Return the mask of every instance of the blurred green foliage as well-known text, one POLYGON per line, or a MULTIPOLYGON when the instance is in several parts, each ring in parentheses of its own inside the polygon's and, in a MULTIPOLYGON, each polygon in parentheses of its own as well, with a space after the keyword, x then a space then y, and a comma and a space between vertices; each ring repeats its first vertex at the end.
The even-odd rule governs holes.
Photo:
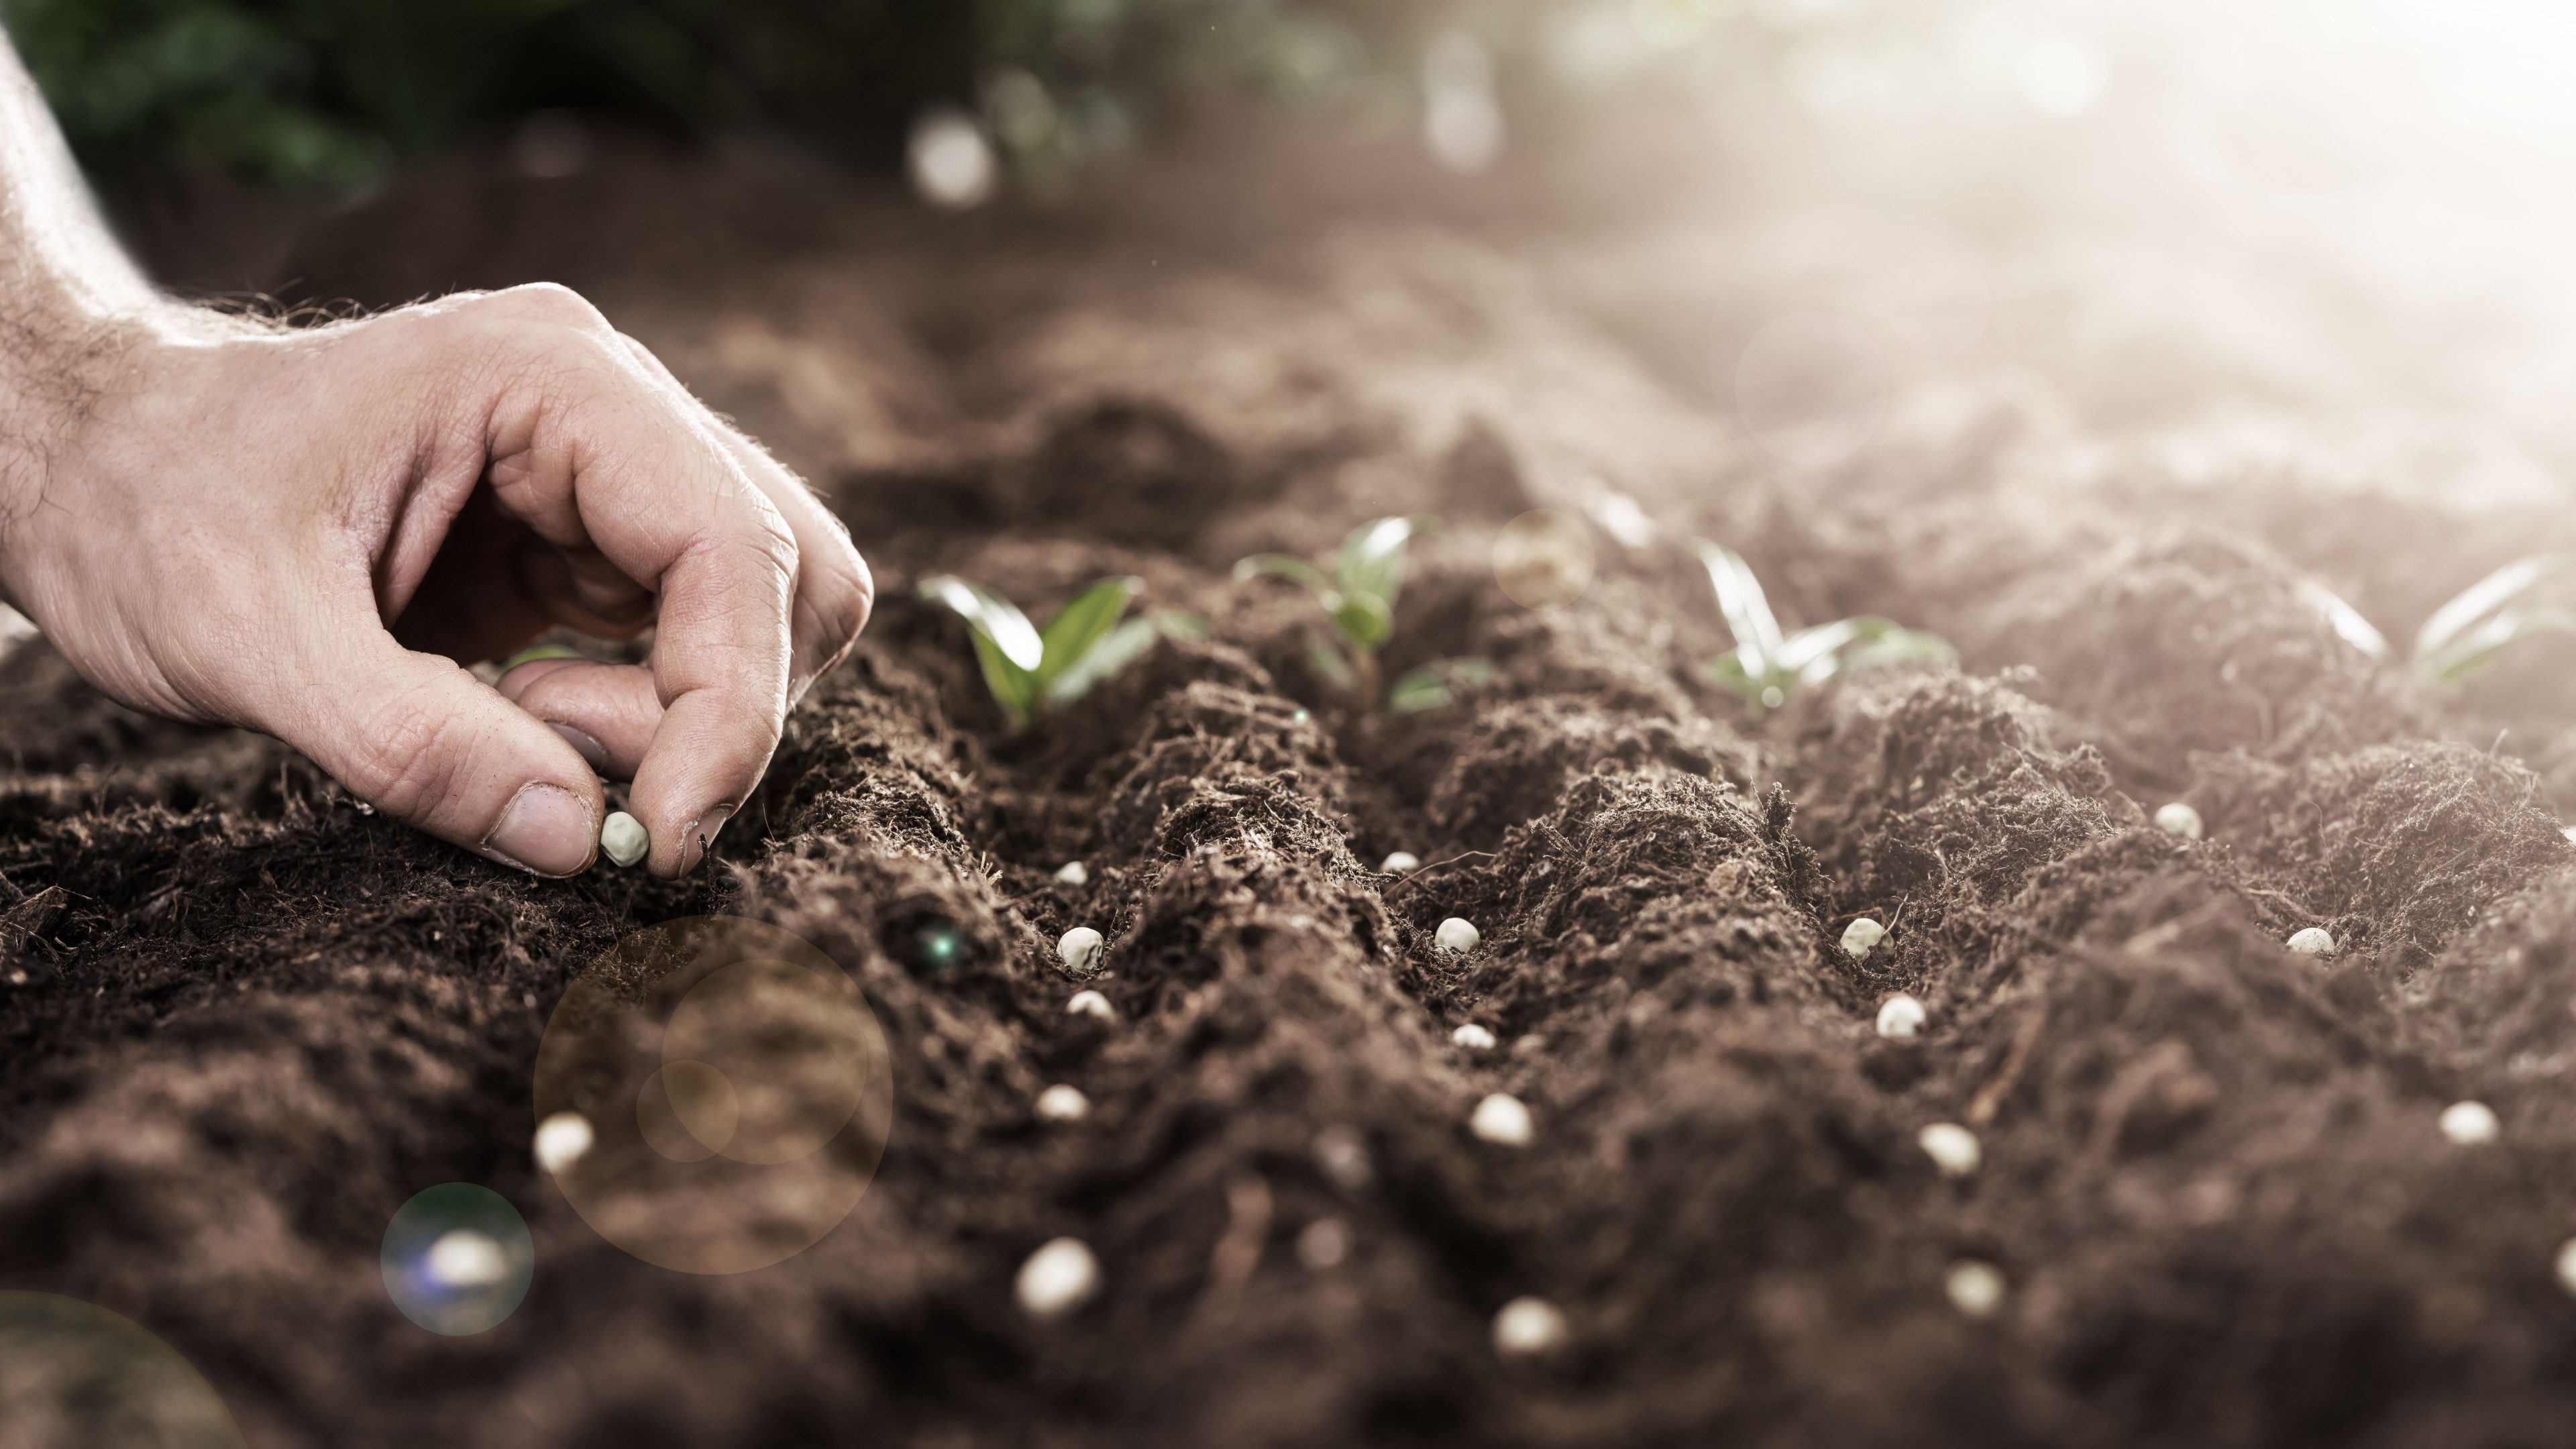
POLYGON ((1331 92, 1371 66, 1369 35, 1411 7, 1396 0, 448 0, 0 0, 9 31, 90 173, 111 187, 159 174, 216 170, 305 194, 341 194, 364 188, 399 160, 507 127, 515 117, 557 106, 620 114, 686 137, 750 127, 795 133, 853 161, 882 164, 899 155, 907 125, 926 107, 944 101, 977 108, 1024 169, 1036 171, 1122 144, 1189 84, 1223 76, 1291 95, 1331 92))

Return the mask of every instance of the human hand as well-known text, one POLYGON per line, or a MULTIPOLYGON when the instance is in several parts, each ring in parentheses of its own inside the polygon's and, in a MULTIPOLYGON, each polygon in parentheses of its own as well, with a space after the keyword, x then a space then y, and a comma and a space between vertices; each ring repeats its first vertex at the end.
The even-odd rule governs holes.
POLYGON ((598 773, 633 778, 630 808, 650 829, 655 873, 685 872, 763 774, 794 700, 848 652, 871 607, 871 579, 845 530, 786 469, 692 398, 653 357, 566 289, 541 286, 457 297, 306 331, 167 319, 102 333, 83 351, 93 364, 42 416, 14 418, 17 485, 0 475, 0 595, 27 613, 89 681, 131 707, 182 719, 237 724, 277 735, 383 811, 495 859, 545 876, 577 873, 593 861, 604 804, 598 773), (456 662, 505 655, 556 624, 611 638, 656 631, 644 666, 550 659, 523 665, 489 688, 456 662))

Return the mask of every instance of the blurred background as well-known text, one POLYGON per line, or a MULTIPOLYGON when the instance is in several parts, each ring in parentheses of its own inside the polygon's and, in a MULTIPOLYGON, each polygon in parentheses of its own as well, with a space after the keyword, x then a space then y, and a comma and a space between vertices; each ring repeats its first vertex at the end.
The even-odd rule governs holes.
POLYGON ((2570 452, 2567 181, 2576 162, 2576 16, 2542 0, 2092 0, 447 0, 7 0, 0 13, 120 223, 176 280, 220 291, 273 285, 293 227, 366 201, 406 168, 476 149, 538 178, 580 170, 603 131, 681 147, 791 155, 857 177, 907 178, 927 206, 1064 205, 1145 156, 1214 132, 1330 134, 1353 172, 1403 150, 1451 181, 1384 186, 1374 195, 1508 219, 1615 225, 1628 245, 1590 253, 1629 296, 1606 299, 1662 365, 1700 378, 1729 294, 1776 293, 1788 273, 1867 275, 1877 295, 1827 309, 1875 314, 1908 357, 1966 354, 2010 328, 2012 355, 2104 424, 2325 402, 2404 414, 2370 418, 2371 447, 2405 442, 2426 413, 2466 408, 2507 426, 2472 442, 2486 483, 2570 452), (1638 219, 1726 220, 1661 237, 1638 219))

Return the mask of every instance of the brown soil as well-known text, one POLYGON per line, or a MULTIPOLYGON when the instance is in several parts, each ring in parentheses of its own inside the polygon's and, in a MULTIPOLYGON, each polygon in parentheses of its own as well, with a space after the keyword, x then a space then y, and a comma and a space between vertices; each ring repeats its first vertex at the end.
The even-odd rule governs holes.
POLYGON ((1702 405, 1682 399, 1500 251, 1407 223, 1247 242, 1193 213, 1121 232, 1083 211, 931 225, 896 204, 643 159, 549 186, 457 169, 324 231, 295 267, 312 293, 379 300, 540 275, 579 285, 830 490, 877 566, 883 603, 855 659, 797 715, 764 789, 696 879, 525 881, 377 818, 273 742, 143 721, 93 697, 40 645, 0 662, 0 959, 1 1192, 0 1286, 60 1291, 129 1313, 188 1355, 260 1445, 1282 1444, 2546 1446, 2576 1425, 2576 1305, 2550 1267, 2576 1223, 2576 856, 2551 815, 2576 795, 2489 744, 2502 723, 2542 762, 2569 756, 2541 683, 2440 699, 2344 647, 2292 591, 2298 567, 2324 567, 2392 622, 2558 519, 2485 520, 2451 556, 2365 546, 2290 563, 2307 510, 2267 516, 2152 481, 2021 509, 2033 442, 2009 428, 1906 441, 1908 463, 1784 490, 1702 405), (530 1162, 531 1070, 548 1011, 588 960, 643 923, 712 911, 771 920, 830 952, 861 984, 896 1052, 893 1141, 859 1210, 801 1256, 732 1278, 669 1273, 603 1243, 530 1162), (1736 538, 1801 621, 1868 608, 1943 630, 1964 665, 1859 675, 1757 719, 1696 672, 1725 638, 1701 578, 1678 551, 1600 543, 1601 575, 1577 603, 1537 613, 1504 598, 1484 562, 1496 526, 1530 505, 1576 506, 1597 476, 1673 527, 1736 538), (1041 610, 1113 570, 1212 622, 1208 639, 1171 641, 1030 740, 1006 736, 952 621, 909 597, 927 571, 961 571, 1041 610), (1291 591, 1228 584, 1241 552, 1322 549, 1358 518, 1405 510, 1450 519, 1419 554, 1388 668, 1476 653, 1500 675, 1449 709, 1393 720, 1357 712, 1302 662, 1309 615, 1291 591), (540 1253, 535 1290, 499 1330, 437 1340, 395 1313, 375 1260, 387 1217, 416 1190, 453 1179, 490 1185, 526 1213, 540 1253), (1057 1234, 1088 1240, 1106 1273, 1099 1300, 1054 1325, 1019 1313, 1013 1272, 1057 1234), (1497 1358, 1492 1315, 1524 1293, 1561 1306, 1572 1342, 1542 1363, 1497 1358), (1469 1109, 1494 1090, 1530 1104, 1537 1138, 1520 1152, 1472 1139, 1469 1109), (1950 1306, 1942 1276, 1962 1256, 1998 1264, 2009 1294, 1983 1322, 1950 1306), (1979 1130, 1984 1170, 1945 1180, 1913 1139, 1940 1119, 1979 1130), (2434 1117, 2463 1096, 2497 1109, 2500 1145, 2452 1147, 2434 1117), (944 916, 971 944, 951 970, 915 969, 913 933, 944 916), (1921 1038, 1880 1040, 1871 1017, 1900 988, 1930 1009, 1921 1038), (1349 1225, 1348 1259, 1309 1268, 1294 1245, 1322 1217, 1349 1225), (1105 932, 1106 961, 1077 979, 1052 946, 1075 923, 1105 932), (1031 1103, 1057 1080, 1090 1095, 1088 1122, 1043 1124, 1031 1103), (2189 845, 2146 823, 2166 799, 2196 804, 2209 838, 2189 845), (1834 942, 1863 913, 1894 931, 1858 964, 1834 942), (1465 959, 1432 945, 1451 914, 1483 930, 1465 959), (1081 986, 1109 995, 1115 1027, 1065 1014, 1081 986), (2344 943, 2323 962, 2282 946, 2307 924, 2344 943), (1432 863, 1404 879, 1374 870, 1396 848, 1432 863), (1450 1043, 1468 1021, 1501 1039, 1483 1054, 1450 1043))

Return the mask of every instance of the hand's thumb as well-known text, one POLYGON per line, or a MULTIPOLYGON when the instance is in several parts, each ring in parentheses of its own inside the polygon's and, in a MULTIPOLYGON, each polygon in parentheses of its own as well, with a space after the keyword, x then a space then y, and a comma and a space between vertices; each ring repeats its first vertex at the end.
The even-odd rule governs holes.
POLYGON ((321 676, 291 685, 288 698, 302 702, 267 722, 272 732, 302 751, 362 799, 426 832, 541 876, 571 875, 588 868, 595 856, 603 805, 600 783, 579 754, 559 734, 444 657, 405 650, 389 634, 377 629, 367 645, 313 670, 321 676))

